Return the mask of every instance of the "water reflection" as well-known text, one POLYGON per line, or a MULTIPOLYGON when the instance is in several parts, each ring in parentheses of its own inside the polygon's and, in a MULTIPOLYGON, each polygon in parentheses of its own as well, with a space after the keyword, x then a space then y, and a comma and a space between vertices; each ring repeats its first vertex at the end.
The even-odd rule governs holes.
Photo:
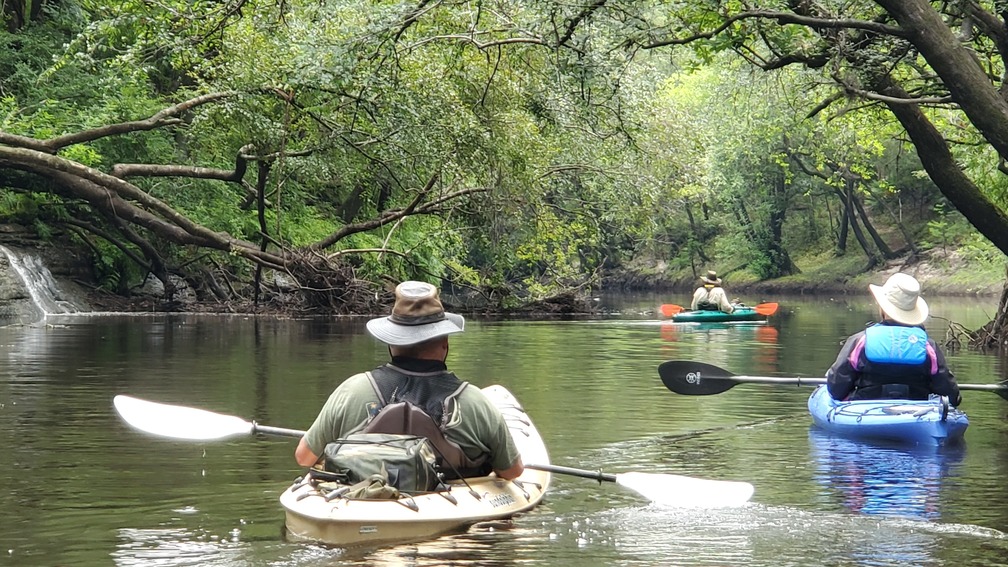
POLYGON ((777 329, 764 321, 752 322, 685 323, 679 323, 668 321, 660 321, 661 336, 664 340, 674 342, 684 336, 695 335, 704 335, 708 337, 727 337, 736 332, 747 339, 751 338, 763 342, 776 343, 777 329))
POLYGON ((744 351, 752 358, 746 374, 775 374, 780 371, 779 364, 780 349, 778 343, 779 331, 776 327, 765 322, 690 323, 676 323, 662 321, 660 327, 660 336, 663 341, 671 343, 679 342, 704 349, 704 360, 727 358, 730 353, 744 351))
POLYGON ((883 445, 831 435, 813 427, 809 434, 809 441, 816 464, 816 481, 840 494, 845 507, 852 512, 867 515, 890 516, 922 520, 939 520, 941 515, 939 495, 944 481, 955 476, 965 453, 965 447, 921 447, 907 448, 883 445))
MULTIPOLYGON (((505 321, 474 317, 450 354, 455 372, 476 385, 505 384, 521 401, 540 429, 556 464, 611 473, 644 472, 752 482, 756 489, 751 505, 736 509, 687 511, 649 505, 638 493, 612 483, 557 475, 543 504, 510 524, 493 524, 427 542, 375 550, 343 550, 286 542, 281 536, 284 515, 276 497, 298 473, 289 440, 245 439, 197 445, 139 436, 120 421, 110 403, 116 393, 250 417, 274 426, 305 428, 339 380, 387 360, 387 350, 365 333, 362 319, 293 321, 231 316, 66 317, 46 327, 0 327, 0 484, 0 566, 107 565, 280 565, 303 567, 358 565, 751 565, 755 567, 841 565, 999 565, 1008 557, 1008 497, 1003 485, 1008 465, 1008 402, 984 392, 965 395, 971 419, 966 456, 916 455, 878 449, 860 454, 810 442, 806 389, 746 384, 716 396, 679 396, 664 388, 655 369, 664 360, 700 360, 745 375, 818 376, 832 363, 843 340, 874 315, 870 298, 852 305, 796 297, 766 325, 712 327, 667 325, 653 315, 571 321, 505 321), (875 485, 887 475, 919 484, 875 485)), ((961 349, 948 355, 961 382, 991 383, 1004 378, 1005 359, 961 349)), ((978 299, 946 301, 942 310, 965 324, 978 299)), ((668 297, 638 302, 653 307, 668 297)), ((623 313, 643 313, 629 303, 623 313)))

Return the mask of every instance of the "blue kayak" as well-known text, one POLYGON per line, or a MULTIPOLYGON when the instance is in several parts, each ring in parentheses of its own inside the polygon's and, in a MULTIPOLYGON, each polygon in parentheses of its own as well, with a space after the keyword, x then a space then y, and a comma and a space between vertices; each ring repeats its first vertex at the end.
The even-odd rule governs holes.
POLYGON ((732 313, 727 313, 717 310, 694 310, 682 311, 672 316, 672 322, 694 322, 701 323, 732 322, 739 321, 743 322, 756 321, 766 321, 766 316, 758 313, 754 307, 736 307, 732 313))
POLYGON ((965 413, 951 406, 939 396, 933 395, 927 400, 908 400, 900 399, 837 401, 832 398, 824 385, 819 385, 808 399, 808 408, 816 426, 826 431, 852 437, 902 442, 913 444, 937 446, 956 443, 961 440, 968 426, 968 419, 965 413))

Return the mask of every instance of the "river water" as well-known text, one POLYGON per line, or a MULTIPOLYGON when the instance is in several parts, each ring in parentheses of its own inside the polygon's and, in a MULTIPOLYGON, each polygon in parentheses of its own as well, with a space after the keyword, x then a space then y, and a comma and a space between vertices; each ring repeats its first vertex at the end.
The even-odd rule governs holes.
MULTIPOLYGON (((751 482, 757 488, 751 503, 742 508, 705 510, 659 507, 614 484, 555 474, 545 503, 526 515, 426 542, 375 549, 344 550, 284 541, 278 494, 302 471, 294 464, 292 439, 240 439, 210 444, 147 437, 123 424, 112 409, 112 397, 121 394, 212 410, 279 427, 305 429, 332 388, 347 376, 384 362, 387 350, 364 332, 364 319, 308 320, 199 315, 50 316, 44 325, 0 327, 0 566, 138 565, 301 566, 368 565, 745 565, 749 566, 890 565, 1008 565, 1008 402, 989 392, 964 392, 963 407, 972 420, 963 447, 915 451, 840 440, 817 433, 805 408, 809 387, 746 384, 716 396, 686 397, 666 391, 657 374, 657 364, 670 359, 703 361, 745 375, 822 377, 844 339, 874 317, 874 306, 866 297, 786 297, 769 325, 676 325, 655 315, 660 302, 688 303, 688 296, 601 296, 599 306, 618 313, 595 317, 545 321, 469 319, 466 332, 453 338, 449 366, 477 386, 502 383, 521 400, 543 436, 554 464, 613 473, 639 471, 751 482)), ((928 329, 942 339, 949 319, 973 329, 989 319, 997 299, 930 298, 933 316, 928 329)), ((950 365, 962 383, 991 383, 1005 379, 1008 366, 999 356, 962 351, 949 352, 950 365)))

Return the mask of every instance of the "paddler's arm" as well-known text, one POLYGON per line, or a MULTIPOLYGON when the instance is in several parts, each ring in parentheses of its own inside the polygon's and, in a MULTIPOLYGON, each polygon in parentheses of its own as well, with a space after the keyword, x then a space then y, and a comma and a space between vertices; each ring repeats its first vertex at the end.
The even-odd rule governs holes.
POLYGON ((524 470, 524 466, 520 456, 518 458, 512 466, 504 470, 496 470, 494 471, 497 476, 507 480, 511 480, 516 478, 522 474, 524 470))
POLYGON ((498 420, 495 430, 488 439, 487 446, 490 452, 490 463, 494 472, 498 477, 508 480, 515 479, 523 473, 524 466, 521 454, 512 437, 503 417, 496 408, 491 407, 498 420))
POLYGON ((313 467, 317 462, 320 457, 312 451, 304 437, 302 437, 295 451, 295 459, 298 464, 305 467, 313 467))
POLYGON ((832 398, 836 400, 844 400, 848 398, 855 388, 858 375, 858 369, 854 367, 850 359, 852 353, 859 339, 864 336, 862 331, 849 337, 838 354, 834 364, 826 371, 827 388, 832 398))
POLYGON ((931 391, 939 395, 948 396, 952 405, 956 407, 960 406, 962 402, 962 398, 955 376, 948 367, 943 353, 936 344, 934 340, 929 338, 928 341, 934 351, 936 359, 937 372, 931 377, 929 386, 931 391))
POLYGON ((734 306, 729 300, 726 293, 723 288, 714 288, 719 290, 717 294, 718 303, 721 311, 725 313, 730 314, 735 310, 734 306))
POLYGON ((301 466, 310 467, 315 465, 329 442, 339 438, 361 427, 367 418, 367 411, 362 404, 355 403, 359 392, 363 389, 369 394, 373 391, 366 374, 362 373, 348 378, 331 393, 312 424, 301 438, 294 454, 296 462, 301 466), (315 453, 314 447, 320 452, 315 453))

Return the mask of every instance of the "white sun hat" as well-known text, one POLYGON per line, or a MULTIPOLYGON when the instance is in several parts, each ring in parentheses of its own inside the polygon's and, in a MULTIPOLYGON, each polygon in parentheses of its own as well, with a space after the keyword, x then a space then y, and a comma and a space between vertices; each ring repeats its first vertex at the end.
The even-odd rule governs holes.
POLYGON ((870 284, 869 288, 883 312, 891 319, 901 324, 914 326, 922 324, 927 318, 929 314, 928 305, 920 295, 921 290, 919 282, 912 276, 902 273, 895 273, 887 280, 884 285, 880 286, 870 284))

